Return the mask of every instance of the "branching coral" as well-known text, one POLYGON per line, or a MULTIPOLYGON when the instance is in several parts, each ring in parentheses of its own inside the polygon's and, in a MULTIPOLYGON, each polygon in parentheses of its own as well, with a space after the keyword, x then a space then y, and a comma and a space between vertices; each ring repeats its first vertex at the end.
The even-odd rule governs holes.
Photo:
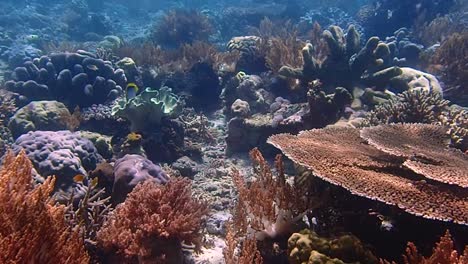
POLYGON ((5 90, 4 89, 0 89, 0 126, 6 126, 7 123, 10 117, 15 113, 17 109, 13 96, 5 90))
POLYGON ((452 107, 448 106, 449 102, 443 99, 439 93, 432 91, 414 90, 410 90, 397 95, 386 102, 378 106, 367 115, 364 125, 374 125, 396 123, 418 123, 437 124, 449 127, 448 133, 450 134, 451 140, 450 145, 464 151, 468 151, 468 112, 462 108, 452 107))
POLYGON ((65 210, 63 206, 54 205, 54 201, 49 196, 54 187, 55 178, 49 177, 43 183, 34 187, 31 173, 32 165, 25 153, 21 152, 15 159, 12 153, 8 153, 0 173, 0 263, 89 263, 89 257, 77 232, 71 231, 64 219, 65 210))
POLYGON ((447 84, 450 87, 444 91, 447 98, 459 103, 468 103, 468 89, 467 85, 468 81, 468 71, 466 66, 468 63, 468 31, 461 33, 455 33, 446 39, 437 50, 432 60, 432 64, 435 65, 436 73, 440 73, 441 73, 443 79, 447 84), (437 69, 441 70, 438 72, 437 69))
POLYGON ((87 249, 91 252, 96 250, 96 238, 98 230, 102 227, 103 223, 107 220, 108 216, 112 209, 111 205, 109 202, 110 196, 104 198, 105 192, 104 188, 98 188, 98 178, 94 178, 83 182, 79 182, 71 194, 64 193, 66 197, 61 197, 61 199, 66 199, 67 203, 66 208, 65 219, 72 228, 77 231, 84 242, 87 249))
MULTIPOLYGON (((294 162, 313 171, 316 176, 335 185, 341 186, 354 194, 396 206, 409 213, 426 218, 453 222, 464 225, 468 225, 468 213, 465 209, 468 205, 468 190, 464 187, 463 180, 459 186, 449 186, 441 183, 443 176, 436 181, 430 181, 423 171, 417 170, 417 173, 423 174, 425 178, 415 173, 401 168, 402 163, 413 158, 404 158, 391 155, 381 151, 366 143, 361 137, 358 129, 346 127, 328 127, 324 129, 316 129, 302 132, 297 136, 282 134, 271 136, 267 141, 278 148, 294 162)), ((417 146, 418 138, 422 137, 426 142, 438 142, 439 128, 433 125, 398 124, 400 125, 386 125, 381 127, 383 135, 388 134, 388 138, 397 138, 402 130, 394 129, 400 127, 409 129, 408 136, 416 141, 408 140, 406 144, 409 148, 417 146), (418 129, 428 129, 425 134, 418 134, 418 129)), ((446 167, 457 166, 453 163, 439 162, 434 156, 425 159, 427 163, 433 162, 437 166, 446 167)), ((463 171, 455 177, 462 179, 467 175, 463 171)), ((399 146, 398 141, 389 140, 388 144, 399 146)), ((460 157, 464 164, 468 162, 466 155, 460 157)), ((442 149, 446 146, 438 146, 442 149)), ((466 168, 463 164, 460 168, 466 168)))
POLYGON ((212 26, 207 17, 198 11, 190 10, 177 9, 168 12, 156 26, 152 36, 155 42, 170 47, 176 48, 183 44, 187 43, 189 44, 197 41, 206 41, 212 32, 212 26))
POLYGON ((236 169, 232 174, 234 184, 239 193, 238 201, 234 209, 232 222, 228 227, 227 247, 225 251, 225 257, 227 262, 234 263, 251 263, 260 259, 259 251, 266 248, 257 249, 256 241, 263 241, 284 236, 288 236, 294 232, 295 225, 304 215, 308 208, 308 202, 303 196, 303 192, 301 188, 297 186, 291 186, 286 182, 281 155, 277 156, 275 162, 276 176, 272 171, 258 149, 253 149, 250 153, 257 179, 248 186, 243 178, 236 169), (238 257, 234 252, 240 241, 244 241, 241 245, 241 252, 238 257), (234 262, 239 258, 246 260, 249 259, 251 262, 234 262))
MULTIPOLYGON (((440 238, 440 242, 437 243, 433 250, 432 255, 427 258, 419 254, 416 245, 409 241, 406 251, 405 255, 403 255, 403 259, 405 264, 464 264, 468 263, 468 246, 466 246, 462 255, 459 255, 454 246, 454 244, 448 229, 443 237, 440 238)), ((389 261, 382 261, 380 263, 389 264, 389 261)))
POLYGON ((192 197, 191 191, 190 180, 186 179, 175 178, 164 185, 159 185, 152 181, 146 181, 137 185, 129 195, 124 203, 118 206, 98 234, 99 245, 106 251, 115 251, 122 256, 128 259, 137 259, 151 261, 164 259, 168 261, 176 261, 180 256, 181 243, 194 244, 197 250, 200 246, 200 229, 207 211, 207 206, 202 202, 192 197))

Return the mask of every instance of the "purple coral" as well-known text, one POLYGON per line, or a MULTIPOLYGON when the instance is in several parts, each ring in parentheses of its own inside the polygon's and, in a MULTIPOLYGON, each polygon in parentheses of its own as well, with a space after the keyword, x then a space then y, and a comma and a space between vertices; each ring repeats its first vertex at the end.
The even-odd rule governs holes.
POLYGON ((168 175, 160 167, 144 157, 140 155, 128 154, 115 162, 114 169, 114 175, 115 177, 112 195, 114 202, 117 203, 124 201, 128 193, 132 191, 135 186, 140 182, 150 179, 160 184, 165 184, 169 179, 168 175))

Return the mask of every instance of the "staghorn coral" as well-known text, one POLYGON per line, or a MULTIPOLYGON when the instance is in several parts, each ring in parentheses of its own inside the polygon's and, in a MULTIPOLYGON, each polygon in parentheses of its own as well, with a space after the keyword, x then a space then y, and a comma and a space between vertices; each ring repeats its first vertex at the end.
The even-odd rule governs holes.
POLYGON ((196 41, 207 41, 213 30, 212 26, 206 16, 199 12, 194 10, 189 10, 177 9, 175 10, 169 11, 155 27, 152 36, 153 41, 164 46, 175 48, 187 43, 190 44, 196 41))
MULTIPOLYGON (((110 196, 105 197, 105 189, 98 187, 98 177, 85 181, 77 182, 77 184, 71 193, 62 193, 60 199, 67 202, 66 206, 65 219, 70 226, 76 231, 84 242, 86 249, 91 253, 95 253, 97 242, 97 233, 107 219, 109 214, 112 210, 112 206, 109 202, 110 196)), ((96 254, 91 254, 92 256, 96 254)))
POLYGON ((63 206, 54 205, 54 201, 48 196, 54 188, 55 179, 51 176, 41 184, 34 187, 31 171, 32 165, 25 153, 21 151, 15 159, 11 152, 6 155, 0 174, 0 263, 89 263, 89 257, 84 247, 83 242, 76 231, 72 231, 64 219, 65 210, 63 206))
POLYGON ((119 255, 124 257, 128 260, 152 261, 164 259, 173 263, 180 263, 181 243, 194 244, 197 250, 200 246, 200 231, 204 217, 207 213, 207 206, 202 202, 192 197, 189 179, 174 178, 165 185, 159 185, 152 181, 146 181, 138 184, 128 196, 125 202, 116 207, 108 220, 98 234, 98 243, 105 251, 110 252, 116 251, 119 255))
MULTIPOLYGON (((435 181, 422 181, 420 176, 410 171, 402 169, 401 165, 406 159, 387 154, 368 144, 360 137, 360 131, 354 128, 346 127, 332 127, 321 129, 315 129, 301 132, 297 137, 289 134, 280 134, 269 137, 268 142, 279 149, 294 162, 313 171, 314 175, 331 183, 342 187, 354 194, 395 206, 411 214, 426 218, 452 222, 463 225, 468 225, 468 213, 466 209, 468 205, 468 189, 461 187, 448 186, 435 181)), ((391 124, 383 127, 388 128, 385 133, 398 133, 394 137, 399 136, 399 131, 391 129, 391 124)), ((425 140, 432 141, 431 133, 419 136, 427 136, 425 140)), ((435 126, 429 125, 419 125, 425 126, 429 129, 435 126)), ((463 178, 463 174, 457 176, 463 178)), ((447 166, 454 166, 452 163, 447 166)), ((413 143, 409 141, 407 145, 413 143)))

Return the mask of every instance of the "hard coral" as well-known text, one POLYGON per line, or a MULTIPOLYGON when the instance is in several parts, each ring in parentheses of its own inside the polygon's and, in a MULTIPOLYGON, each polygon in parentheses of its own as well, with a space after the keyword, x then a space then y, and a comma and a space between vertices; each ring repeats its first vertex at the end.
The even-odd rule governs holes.
POLYGON ((192 197, 189 179, 174 178, 165 185, 159 185, 152 181, 146 181, 138 184, 129 195, 124 203, 118 206, 98 234, 99 245, 106 251, 115 251, 128 260, 132 260, 154 261, 163 259, 172 263, 181 263, 180 257, 181 243, 194 244, 196 248, 200 248, 200 230, 203 219, 207 212, 207 205, 192 197))
POLYGON ((25 153, 21 151, 15 159, 11 151, 6 157, 0 175, 0 263, 89 263, 89 257, 84 247, 83 241, 79 237, 77 233, 71 230, 65 221, 64 215, 65 211, 64 207, 55 205, 53 200, 48 196, 54 188, 55 179, 51 177, 41 184, 34 187, 31 173, 32 165, 25 153))
POLYGON ((442 79, 448 86, 445 91, 445 94, 448 99, 461 104, 468 104, 468 85, 467 87, 468 79, 468 71, 466 67, 468 63, 468 32, 464 32, 462 33, 455 33, 446 39, 437 50, 432 62, 433 65, 441 65, 434 68, 439 69, 439 73, 436 69, 436 73, 442 74, 442 79))
POLYGON ((152 35, 154 42, 169 47, 176 48, 186 43, 190 44, 196 41, 206 41, 212 32, 212 26, 206 16, 199 12, 194 10, 189 10, 178 9, 168 12, 156 26, 152 35))
MULTIPOLYGON (((361 138, 359 129, 345 127, 329 127, 322 129, 316 129, 302 132, 297 136, 286 134, 275 135, 269 138, 268 142, 278 148, 292 160, 296 163, 313 171, 316 176, 348 190, 354 194, 383 202, 390 205, 394 205, 409 213, 426 218, 453 222, 464 225, 468 225, 468 213, 466 209, 468 202, 468 190, 464 188, 463 180, 459 186, 448 186, 437 181, 421 180, 421 176, 401 168, 402 163, 412 158, 407 159, 388 154, 379 150, 368 144, 361 138)), ((406 136, 414 138, 415 142, 409 140, 406 145, 417 146, 418 137, 423 137, 426 142, 437 142, 438 128, 432 125, 416 125, 400 124, 411 130, 411 127, 422 128, 435 131, 419 135, 414 131, 406 136)), ((391 125, 380 127, 387 133, 389 138, 398 138, 400 130, 391 125)), ((455 163, 439 163, 440 166, 455 166, 455 163)), ((455 177, 462 179, 467 175, 462 172, 455 177)), ((417 172, 429 178, 423 171, 417 169, 417 172)), ((467 161, 466 156, 461 157, 465 165, 467 161)), ((390 142, 394 146, 398 146, 397 142, 390 142)), ((426 162, 432 162, 429 158, 426 162)), ((417 152, 413 157, 417 156, 417 152)))

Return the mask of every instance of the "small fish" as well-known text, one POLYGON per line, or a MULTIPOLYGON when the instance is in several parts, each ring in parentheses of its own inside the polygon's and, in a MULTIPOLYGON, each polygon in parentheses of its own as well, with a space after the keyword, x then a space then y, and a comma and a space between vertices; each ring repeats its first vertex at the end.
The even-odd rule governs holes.
POLYGON ((78 174, 73 177, 73 181, 77 183, 83 183, 83 182, 85 178, 86 177, 82 174, 78 174))
POLYGON ((137 95, 139 89, 137 85, 135 83, 131 82, 132 83, 128 83, 126 87, 126 96, 127 100, 129 100, 133 98, 137 95))
POLYGON ((97 66, 93 64, 90 64, 86 66, 87 68, 93 71, 97 71, 98 69, 98 67, 97 66))

